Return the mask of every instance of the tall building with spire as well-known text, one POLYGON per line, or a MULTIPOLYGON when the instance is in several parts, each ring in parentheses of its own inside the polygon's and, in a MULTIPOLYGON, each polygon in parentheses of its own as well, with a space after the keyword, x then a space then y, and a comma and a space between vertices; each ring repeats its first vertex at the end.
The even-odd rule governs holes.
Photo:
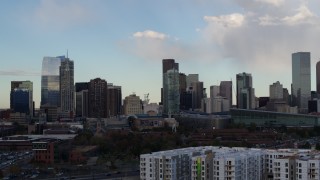
POLYGON ((60 97, 61 111, 66 112, 75 112, 75 102, 74 98, 75 96, 74 77, 74 61, 73 61, 68 58, 65 58, 61 60, 60 71, 60 97))

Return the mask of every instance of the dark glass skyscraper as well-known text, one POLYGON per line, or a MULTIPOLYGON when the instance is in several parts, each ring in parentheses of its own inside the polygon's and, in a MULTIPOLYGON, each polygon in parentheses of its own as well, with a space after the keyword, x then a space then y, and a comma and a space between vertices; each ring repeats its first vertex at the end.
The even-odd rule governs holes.
POLYGON ((30 115, 33 116, 33 83, 30 81, 11 81, 10 103, 10 108, 17 112, 25 113, 30 115), (20 109, 25 109, 26 107, 21 108, 23 103, 25 107, 27 105, 28 110, 22 110, 20 109), (24 97, 27 95, 28 95, 28 97, 24 97), (24 101, 28 101, 29 102, 24 102, 24 101), (19 108, 16 107, 20 106, 19 107, 19 108))
POLYGON ((318 61, 316 65, 316 79, 317 93, 319 97, 320 91, 320 61, 318 61))
POLYGON ((237 74, 236 77, 237 95, 237 108, 244 109, 254 109, 255 107, 255 97, 254 88, 252 88, 252 78, 251 74, 248 74, 244 72, 243 73, 237 74))
POLYGON ((195 109, 201 109, 201 101, 204 97, 204 91, 203 82, 199 81, 197 82, 191 82, 192 92, 192 108, 195 109))
POLYGON ((33 101, 30 101, 30 93, 32 92, 27 89, 21 89, 17 88, 11 91, 12 103, 11 105, 14 112, 26 113, 27 114, 32 114, 32 109, 28 108, 33 105, 29 104, 33 101))
POLYGON ((75 83, 76 99, 76 116, 81 117, 88 117, 88 93, 89 83, 87 82, 78 82, 80 83, 75 83))
POLYGON ((112 84, 108 84, 107 89, 107 101, 108 115, 109 117, 121 115, 122 111, 122 97, 121 86, 115 86, 112 84))
POLYGON ((44 57, 43 59, 42 66, 41 87, 41 105, 60 106, 60 83, 59 68, 61 64, 61 60, 65 58, 66 57, 62 56, 60 57, 44 57))
POLYGON ((229 101, 231 107, 232 105, 232 81, 221 81, 220 84, 220 92, 219 90, 220 96, 227 98, 229 101))
POLYGON ((67 112, 74 112, 74 95, 75 97, 74 90, 75 92, 74 83, 74 62, 69 59, 70 58, 66 58, 61 61, 60 72, 60 94, 61 110, 67 112))
POLYGON ((293 102, 292 102, 294 106, 298 106, 299 109, 305 112, 307 112, 308 106, 308 102, 311 98, 311 80, 310 59, 310 52, 298 52, 292 54, 292 94, 293 102))

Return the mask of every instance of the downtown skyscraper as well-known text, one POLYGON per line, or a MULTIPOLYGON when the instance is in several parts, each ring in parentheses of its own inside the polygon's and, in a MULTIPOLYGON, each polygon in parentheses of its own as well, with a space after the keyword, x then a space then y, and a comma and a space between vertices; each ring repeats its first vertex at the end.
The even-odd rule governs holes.
POLYGON ((236 75, 237 96, 237 108, 244 109, 254 109, 255 107, 255 97, 254 88, 252 88, 252 75, 244 72, 236 75))
POLYGON ((320 61, 318 61, 316 65, 316 91, 319 97, 320 91, 320 61))
POLYGON ((229 101, 230 108, 232 105, 232 81, 221 81, 220 84, 220 92, 219 90, 220 96, 227 98, 229 101))
POLYGON ((310 52, 298 52, 292 54, 292 105, 294 106, 298 106, 301 112, 307 112, 308 106, 308 102, 311 98, 311 80, 310 59, 310 52))
POLYGON ((88 95, 89 83, 87 82, 78 82, 80 83, 75 83, 76 102, 76 107, 75 105, 76 112, 77 113, 75 113, 77 117, 88 117, 88 105, 89 107, 88 99, 88 95))
POLYGON ((179 113, 180 109, 180 96, 179 87, 180 89, 179 82, 179 65, 177 62, 176 64, 174 59, 163 59, 163 92, 162 96, 163 102, 163 114, 170 115, 179 113))
POLYGON ((10 101, 10 109, 11 109, 15 112, 25 113, 29 115, 33 116, 33 83, 30 81, 11 81, 10 101))
POLYGON ((90 80, 88 88, 89 88, 88 95, 89 106, 88 107, 89 111, 88 112, 89 117, 98 118, 104 118, 108 117, 107 98, 108 97, 107 92, 107 81, 103 79, 97 78, 90 80))
POLYGON ((60 97, 61 111, 66 112, 75 112, 75 108, 74 106, 75 102, 74 98, 75 96, 74 77, 74 62, 68 58, 65 58, 61 60, 60 71, 60 97))
POLYGON ((40 105, 55 106, 57 107, 60 106, 60 74, 59 69, 60 71, 61 60, 64 59, 64 55, 60 57, 44 57, 43 60, 42 65, 41 86, 41 101, 40 105))

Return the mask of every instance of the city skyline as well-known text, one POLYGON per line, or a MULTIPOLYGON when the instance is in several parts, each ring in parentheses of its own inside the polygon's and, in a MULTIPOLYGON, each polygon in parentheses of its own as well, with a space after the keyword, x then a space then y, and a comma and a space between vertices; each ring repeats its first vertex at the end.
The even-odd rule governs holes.
POLYGON ((316 63, 320 57, 320 53, 316 50, 320 42, 317 35, 320 31, 319 15, 315 8, 320 6, 320 1, 257 0, 248 2, 237 0, 225 2, 220 0, 213 2, 205 0, 195 0, 188 2, 178 1, 174 2, 166 1, 157 2, 141 1, 128 1, 106 2, 98 0, 92 1, 58 1, 50 0, 29 2, 19 1, 2 3, 0 21, 3 25, 0 34, 4 35, 0 47, 1 51, 0 84, 1 89, 0 98, 0 108, 10 108, 10 87, 11 81, 22 81, 29 80, 33 82, 35 107, 39 108, 41 96, 41 62, 44 56, 56 57, 65 54, 69 48, 69 55, 75 64, 74 82, 87 82, 98 77, 114 83, 122 87, 124 97, 134 92, 141 97, 145 94, 150 93, 151 102, 159 102, 161 94, 160 89, 162 87, 161 64, 162 59, 171 58, 179 62, 181 72, 187 74, 199 74, 199 80, 203 82, 207 92, 210 86, 219 85, 220 81, 232 80, 234 86, 236 74, 243 72, 251 73, 256 96, 268 96, 269 85, 277 81, 281 83, 283 87, 289 89, 292 82, 291 67, 291 53, 304 51, 311 52, 311 90, 316 90, 316 63), (128 71, 132 71, 129 81, 126 75, 128 71))

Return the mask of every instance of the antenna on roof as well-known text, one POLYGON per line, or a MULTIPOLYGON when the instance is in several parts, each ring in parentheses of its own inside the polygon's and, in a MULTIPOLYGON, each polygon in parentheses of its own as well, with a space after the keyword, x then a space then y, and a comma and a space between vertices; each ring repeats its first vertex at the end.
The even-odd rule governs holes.
POLYGON ((67 50, 67 59, 68 57, 68 48, 67 50))

